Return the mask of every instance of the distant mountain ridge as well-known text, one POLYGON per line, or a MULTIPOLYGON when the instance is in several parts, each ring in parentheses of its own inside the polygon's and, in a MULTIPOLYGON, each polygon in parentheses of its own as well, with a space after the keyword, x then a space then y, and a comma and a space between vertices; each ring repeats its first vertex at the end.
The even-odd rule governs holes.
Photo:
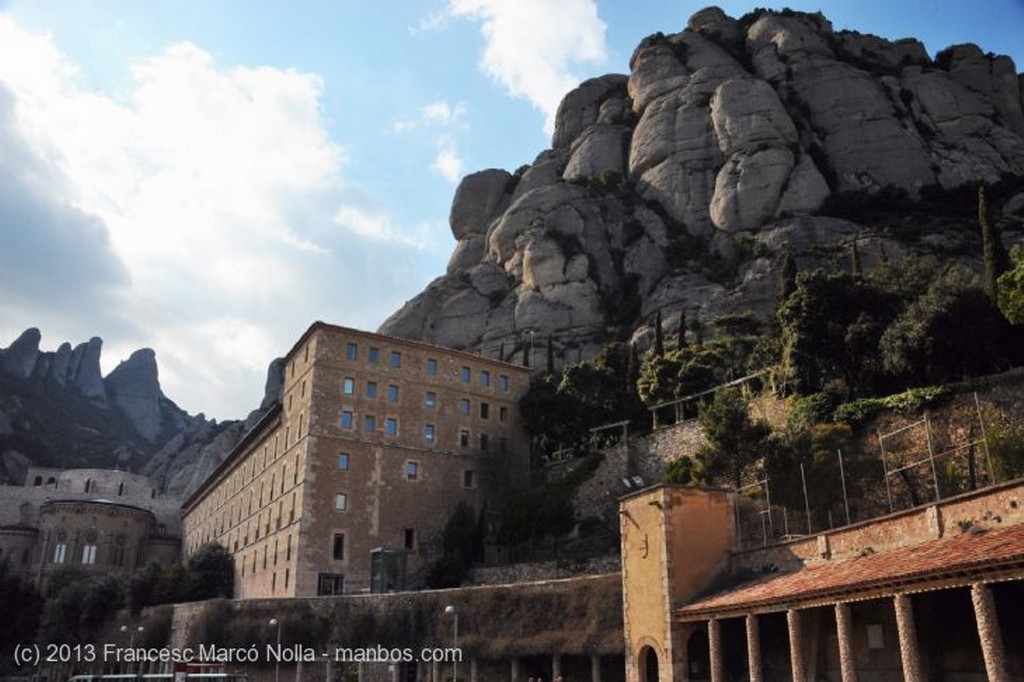
POLYGON ((867 268, 882 259, 934 254, 980 268, 976 202, 978 184, 990 186, 989 212, 1009 242, 1020 239, 1024 223, 1024 112, 1021 79, 1011 58, 984 53, 977 45, 954 45, 931 58, 917 39, 888 40, 851 31, 836 31, 822 14, 758 10, 736 19, 713 7, 696 12, 682 32, 645 38, 632 56, 629 75, 612 74, 587 81, 565 96, 558 110, 551 147, 514 173, 493 168, 470 175, 457 187, 449 221, 456 244, 446 271, 382 324, 380 332, 510 358, 530 346, 535 335, 550 336, 558 363, 593 356, 609 340, 647 341, 657 313, 672 330, 681 317, 694 326, 732 315, 771 316, 782 257, 791 250, 801 268, 849 268, 851 244, 858 243, 867 268))
POLYGON ((66 468, 80 467, 117 468, 152 475, 170 494, 184 494, 201 481, 203 471, 210 472, 247 429, 277 397, 281 386, 272 379, 274 371, 280 374, 279 363, 273 363, 264 403, 245 420, 219 423, 200 414, 192 416, 180 408, 162 392, 155 352, 147 348, 135 351, 104 378, 100 366, 102 339, 95 337, 74 347, 66 341, 53 352, 40 351, 41 331, 29 328, 5 349, 0 349, 0 479, 19 483, 28 464, 66 468))

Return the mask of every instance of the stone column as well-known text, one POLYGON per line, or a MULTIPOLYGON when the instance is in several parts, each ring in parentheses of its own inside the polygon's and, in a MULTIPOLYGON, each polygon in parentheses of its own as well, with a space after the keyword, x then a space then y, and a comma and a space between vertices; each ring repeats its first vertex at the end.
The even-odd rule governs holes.
POLYGON ((561 659, 560 655, 556 653, 552 655, 552 674, 551 679, 552 681, 556 678, 561 676, 561 659))
POLYGON ((439 661, 435 660, 432 665, 431 678, 432 682, 441 682, 442 679, 441 674, 441 665, 439 661))
POLYGON ((763 671, 759 630, 759 622, 756 614, 748 614, 746 617, 746 630, 748 661, 748 674, 750 682, 763 682, 763 671))
MULTIPOLYGON (((591 674, 592 682, 601 682, 602 677, 601 672, 601 659, 600 655, 595 654, 591 656, 591 674)), ((659 665, 659 676, 661 669, 659 665)))
POLYGON ((853 645, 852 619, 850 606, 846 603, 836 603, 835 608, 835 615, 839 652, 841 676, 842 682, 857 682, 853 645))
POLYGON ((803 640, 801 614, 798 610, 792 608, 787 611, 787 621, 793 682, 806 682, 806 672, 803 654, 803 640))
POLYGON ((905 594, 898 594, 893 597, 898 633, 903 672, 905 682, 924 682, 911 597, 905 594))
POLYGON ((718 620, 713 618, 709 621, 708 626, 709 655, 710 661, 710 678, 711 682, 724 682, 725 678, 724 673, 724 666, 722 653, 721 626, 718 620))
POLYGON ((520 673, 519 658, 512 658, 510 668, 511 676, 510 678, 511 682, 518 682, 520 677, 520 673))
POLYGON ((479 668, 478 661, 475 657, 470 659, 470 682, 478 682, 479 668))
POLYGON ((334 660, 333 656, 329 655, 325 657, 325 682, 331 682, 334 678, 334 660))
POLYGON ((1008 679, 1006 671, 1005 654, 996 608, 991 589, 988 585, 981 583, 976 583, 971 586, 971 594, 988 680, 992 682, 1004 682, 1008 679))

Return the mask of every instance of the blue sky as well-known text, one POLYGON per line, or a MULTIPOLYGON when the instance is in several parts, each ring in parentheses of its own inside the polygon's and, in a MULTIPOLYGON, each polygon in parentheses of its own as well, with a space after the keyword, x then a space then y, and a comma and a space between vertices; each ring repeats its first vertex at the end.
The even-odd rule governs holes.
MULTIPOLYGON (((313 319, 372 329, 444 270, 454 242, 446 222, 459 177, 487 167, 514 169, 547 148, 555 106, 566 91, 585 78, 612 72, 626 73, 633 48, 646 34, 679 31, 702 3, 673 0, 447 0, 370 2, 320 2, 0 0, 0 287, 0 347, 31 325, 42 329, 44 350, 103 336, 105 373, 139 347, 155 348, 165 392, 188 411, 223 419, 240 417, 259 402, 267 363, 287 350, 313 319)), ((806 3, 792 0, 790 8, 825 12, 837 29, 850 28, 891 38, 918 37, 932 54, 952 43, 971 42, 1024 63, 1024 0, 806 3)), ((719 5, 736 18, 755 5, 728 1, 719 5)))

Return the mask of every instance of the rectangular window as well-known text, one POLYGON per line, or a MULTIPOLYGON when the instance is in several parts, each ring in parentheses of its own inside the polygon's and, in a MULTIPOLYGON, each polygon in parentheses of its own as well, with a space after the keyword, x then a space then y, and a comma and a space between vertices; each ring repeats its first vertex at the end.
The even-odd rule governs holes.
POLYGON ((436 376, 437 372, 437 363, 436 359, 431 358, 427 360, 427 374, 432 377, 436 376))
POLYGON ((469 383, 471 378, 471 371, 469 367, 463 366, 461 369, 461 381, 464 383, 469 383))
POLYGON ((486 370, 481 370, 479 382, 480 387, 489 387, 490 383, 490 373, 486 370))
POLYGON ((499 421, 504 424, 507 420, 508 412, 508 408, 505 406, 501 406, 499 409, 499 421))
POLYGON ((405 478, 409 481, 417 481, 419 478, 419 463, 412 460, 406 461, 405 470, 405 478))
POLYGON ((345 533, 335 533, 333 539, 333 547, 332 556, 335 561, 343 561, 345 558, 345 533))
POLYGON ((400 368, 401 358, 401 353, 398 351, 391 351, 390 358, 390 363, 391 367, 396 368, 400 368))
POLYGON ((487 451, 489 446, 489 439, 488 434, 482 433, 479 437, 480 451, 487 451))
POLYGON ((467 399, 461 399, 460 402, 459 409, 461 414, 468 416, 470 412, 470 401, 467 399))
POLYGON ((397 385, 389 385, 387 391, 387 401, 390 403, 397 403, 399 394, 399 389, 397 385))
POLYGON ((508 454, 508 437, 499 437, 499 452, 502 454, 508 454))
POLYGON ((499 388, 501 392, 508 392, 510 387, 509 382, 509 377, 506 375, 499 375, 499 388))
POLYGON ((366 387, 366 397, 368 398, 375 399, 377 396, 377 382, 373 381, 368 381, 366 387))
POLYGON ((398 423, 397 418, 387 417, 385 423, 385 434, 390 437, 395 437, 397 434, 397 429, 398 423))
POLYGON ((483 419, 489 419, 489 403, 481 402, 480 405, 480 417, 483 419))
POLYGON ((470 433, 468 429, 460 429, 460 446, 465 447, 469 447, 470 433))
POLYGON ((416 531, 412 528, 404 528, 404 548, 408 551, 415 551, 416 547, 416 531))
POLYGON ((364 418, 363 432, 368 433, 372 433, 376 432, 376 419, 374 415, 366 415, 364 418))
POLYGON ((475 487, 474 471, 468 469, 463 471, 463 479, 462 484, 464 488, 470 489, 475 487))
POLYGON ((350 377, 346 377, 343 381, 343 393, 346 395, 352 395, 354 392, 354 388, 355 380, 350 377))
POLYGON ((348 342, 346 348, 346 359, 351 360, 357 359, 357 353, 358 345, 353 342, 348 342))
POLYGON ((379 348, 370 346, 369 351, 369 362, 372 364, 378 364, 379 360, 379 348))
POLYGON ((342 411, 341 413, 340 424, 341 428, 347 429, 351 429, 353 426, 353 411, 342 411))
POLYGON ((348 453, 339 453, 337 461, 337 470, 349 470, 349 457, 350 457, 348 453))
POLYGON ((436 434, 436 430, 435 425, 431 424, 427 424, 425 427, 425 440, 427 444, 432 444, 435 442, 436 434))
POLYGON ((335 496, 335 509, 338 511, 347 511, 347 495, 343 493, 337 493, 335 496))
POLYGON ((95 564, 96 560, 96 544, 87 544, 83 547, 82 560, 82 564, 95 564))
POLYGON ((426 407, 431 408, 436 407, 436 393, 431 391, 427 391, 425 397, 425 403, 426 407))

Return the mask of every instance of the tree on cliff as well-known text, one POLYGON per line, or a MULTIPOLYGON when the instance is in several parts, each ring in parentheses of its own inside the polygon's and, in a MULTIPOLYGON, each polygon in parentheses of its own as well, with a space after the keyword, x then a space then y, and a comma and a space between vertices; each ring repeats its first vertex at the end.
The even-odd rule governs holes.
POLYGON ((1011 253, 1013 268, 1002 274, 998 279, 998 288, 999 294, 998 301, 1000 309, 1008 321, 1016 325, 1024 325, 1024 245, 1019 244, 1013 247, 1011 253))
POLYGON ((743 469, 763 454, 764 441, 770 433, 770 428, 763 422, 750 420, 747 402, 739 390, 734 388, 725 388, 715 392, 713 399, 700 410, 699 421, 707 443, 699 449, 698 456, 704 461, 704 472, 707 477, 728 476, 736 488, 740 488, 743 469))

